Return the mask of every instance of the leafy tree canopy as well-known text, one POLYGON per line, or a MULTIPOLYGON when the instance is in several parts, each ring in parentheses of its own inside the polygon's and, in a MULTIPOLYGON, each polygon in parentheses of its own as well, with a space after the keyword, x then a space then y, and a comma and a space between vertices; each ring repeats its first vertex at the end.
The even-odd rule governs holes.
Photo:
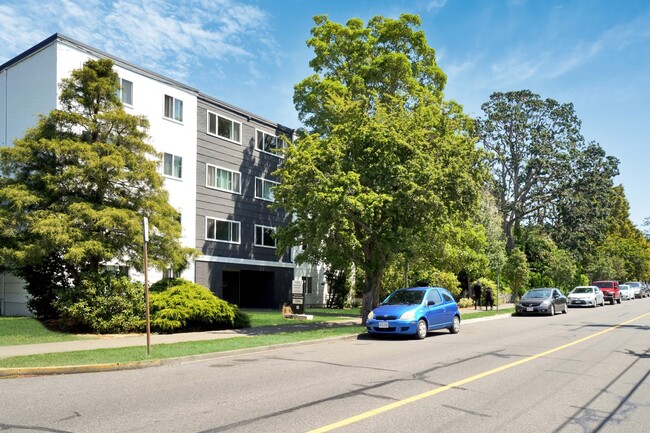
POLYGON ((381 277, 386 267, 398 254, 412 251, 417 239, 433 227, 460 226, 477 202, 483 177, 480 154, 476 149, 469 129, 472 124, 456 103, 443 101, 444 75, 436 63, 434 50, 427 45, 424 33, 416 29, 421 23, 415 15, 402 15, 398 20, 375 16, 365 27, 360 19, 350 19, 345 26, 328 20, 326 16, 317 16, 309 44, 317 55, 309 64, 317 72, 295 86, 294 100, 301 119, 308 128, 286 151, 284 165, 278 173, 281 183, 274 189, 276 204, 296 216, 286 228, 278 230, 279 246, 304 245, 298 261, 353 264, 364 272, 366 280, 364 292, 363 317, 379 302, 381 277))

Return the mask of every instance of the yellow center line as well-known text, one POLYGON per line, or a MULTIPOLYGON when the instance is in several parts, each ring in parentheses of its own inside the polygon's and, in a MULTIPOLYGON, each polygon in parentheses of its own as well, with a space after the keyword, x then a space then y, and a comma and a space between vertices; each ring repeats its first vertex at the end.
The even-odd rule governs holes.
POLYGON ((574 341, 519 360, 457 381, 405 399, 400 400, 337 422, 312 430, 306 433, 325 433, 363 420, 398 408, 418 401, 441 393, 450 389, 460 387, 466 384, 523 364, 565 349, 582 343, 638 320, 650 314, 649 312, 601 331, 574 341))

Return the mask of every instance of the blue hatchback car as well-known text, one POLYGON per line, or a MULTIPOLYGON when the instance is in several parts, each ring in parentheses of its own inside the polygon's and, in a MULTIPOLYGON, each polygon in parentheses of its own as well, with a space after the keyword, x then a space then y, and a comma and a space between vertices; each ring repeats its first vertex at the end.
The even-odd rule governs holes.
POLYGON ((448 290, 438 287, 415 287, 397 290, 389 295, 379 306, 369 313, 366 323, 367 330, 370 335, 411 335, 421 339, 425 338, 428 332, 437 329, 448 329, 453 335, 460 331, 460 314, 458 306, 453 297, 448 290))

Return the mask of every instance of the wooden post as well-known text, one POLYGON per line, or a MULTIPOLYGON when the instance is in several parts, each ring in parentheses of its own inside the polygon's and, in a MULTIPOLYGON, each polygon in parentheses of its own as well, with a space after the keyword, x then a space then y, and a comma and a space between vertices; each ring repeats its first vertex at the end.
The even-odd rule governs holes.
POLYGON ((150 318, 149 303, 148 280, 148 259, 147 244, 149 239, 148 232, 148 218, 144 216, 143 225, 143 235, 144 243, 143 241, 144 269, 144 283, 145 305, 146 327, 146 335, 147 355, 150 355, 150 318))

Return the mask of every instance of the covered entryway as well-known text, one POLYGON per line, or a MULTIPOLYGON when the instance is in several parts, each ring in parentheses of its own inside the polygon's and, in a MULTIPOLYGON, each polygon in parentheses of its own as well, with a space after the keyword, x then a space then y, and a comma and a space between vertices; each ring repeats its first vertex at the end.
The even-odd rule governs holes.
POLYGON ((294 278, 294 266, 257 266, 228 263, 196 261, 196 282, 209 288, 219 298, 243 308, 279 309, 284 302, 288 302, 290 298, 291 285, 294 278))

